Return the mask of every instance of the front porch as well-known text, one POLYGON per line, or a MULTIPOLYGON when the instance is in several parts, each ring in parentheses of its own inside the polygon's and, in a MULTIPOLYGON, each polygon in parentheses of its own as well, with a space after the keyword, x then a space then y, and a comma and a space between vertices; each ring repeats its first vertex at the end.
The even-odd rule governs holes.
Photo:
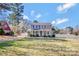
POLYGON ((32 32, 31 30, 31 35, 29 36, 40 37, 47 37, 52 36, 52 32, 50 31, 46 31, 42 30, 38 31, 39 30, 33 30, 32 32))

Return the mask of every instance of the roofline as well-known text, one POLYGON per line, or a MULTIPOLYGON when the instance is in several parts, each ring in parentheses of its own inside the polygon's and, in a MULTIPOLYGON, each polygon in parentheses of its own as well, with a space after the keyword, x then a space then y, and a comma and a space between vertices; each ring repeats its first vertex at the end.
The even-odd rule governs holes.
POLYGON ((48 24, 53 25, 50 23, 43 23, 39 22, 41 23, 33 23, 31 24, 36 24, 37 26, 37 24, 41 25, 45 25, 48 24))

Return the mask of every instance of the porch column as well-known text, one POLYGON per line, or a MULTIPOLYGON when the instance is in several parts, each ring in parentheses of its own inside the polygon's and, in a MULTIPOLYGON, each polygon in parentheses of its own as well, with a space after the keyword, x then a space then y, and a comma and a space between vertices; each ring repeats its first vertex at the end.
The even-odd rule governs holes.
POLYGON ((44 31, 42 31, 42 36, 44 36, 44 31))
POLYGON ((38 31, 38 35, 40 36, 40 31, 38 31))

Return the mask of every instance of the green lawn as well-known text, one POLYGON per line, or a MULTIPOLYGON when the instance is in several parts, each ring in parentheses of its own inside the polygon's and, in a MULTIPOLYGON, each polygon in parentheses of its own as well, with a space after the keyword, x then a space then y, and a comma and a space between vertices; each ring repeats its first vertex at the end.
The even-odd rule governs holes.
POLYGON ((79 55, 79 40, 72 40, 58 39, 52 39, 54 38, 48 39, 49 38, 45 39, 47 38, 43 39, 45 38, 37 39, 35 38, 31 39, 33 38, 29 39, 25 38, 17 41, 9 41, 1 43, 0 44, 0 55, 3 56, 8 56, 6 55, 11 56, 12 55, 13 56, 17 56, 15 55, 21 56, 19 55, 24 56, 54 56, 52 55, 58 56, 63 55, 61 56, 68 55, 66 56, 73 55, 79 55))

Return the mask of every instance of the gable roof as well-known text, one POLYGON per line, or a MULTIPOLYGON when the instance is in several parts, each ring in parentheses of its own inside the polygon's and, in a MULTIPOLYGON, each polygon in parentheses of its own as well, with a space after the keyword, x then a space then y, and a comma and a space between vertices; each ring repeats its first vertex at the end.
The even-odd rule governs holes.
POLYGON ((7 22, 8 21, 0 21, 1 26, 3 30, 11 30, 7 22))

